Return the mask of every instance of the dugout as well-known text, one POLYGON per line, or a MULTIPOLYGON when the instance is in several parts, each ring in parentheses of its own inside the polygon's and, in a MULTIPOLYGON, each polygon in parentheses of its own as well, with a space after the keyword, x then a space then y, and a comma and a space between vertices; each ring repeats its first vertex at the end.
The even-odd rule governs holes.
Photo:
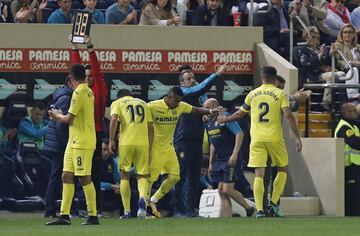
MULTIPOLYGON (((259 68, 264 65, 275 66, 281 76, 286 79, 286 94, 295 93, 298 83, 297 69, 262 43, 262 28, 256 27, 173 27, 131 26, 105 25, 107 26, 92 25, 91 34, 109 90, 108 106, 115 97, 117 91, 122 88, 129 88, 134 95, 149 101, 162 97, 170 86, 178 84, 177 68, 182 64, 189 64, 193 66, 197 79, 203 79, 221 64, 228 61, 229 67, 226 73, 209 92, 210 96, 217 96, 225 106, 230 107, 234 104, 241 103, 248 91, 259 84, 259 68)), ((14 100, 25 101, 29 106, 35 100, 50 101, 50 95, 62 84, 70 65, 70 45, 67 39, 71 31, 72 25, 22 24, 0 24, 0 116, 9 102, 14 100)), ((290 196, 296 191, 308 196, 319 197, 319 205, 310 207, 316 214, 343 216, 344 210, 343 175, 344 171, 342 147, 344 141, 335 139, 303 139, 304 147, 302 154, 296 154, 293 141, 286 134, 290 157, 290 174, 286 189, 285 196, 290 196)), ((300 210, 289 208, 284 199, 284 213, 295 214, 300 210)), ((295 202, 288 205, 303 208, 300 202, 295 202)), ((84 52, 81 56, 86 63, 88 55, 84 52)))

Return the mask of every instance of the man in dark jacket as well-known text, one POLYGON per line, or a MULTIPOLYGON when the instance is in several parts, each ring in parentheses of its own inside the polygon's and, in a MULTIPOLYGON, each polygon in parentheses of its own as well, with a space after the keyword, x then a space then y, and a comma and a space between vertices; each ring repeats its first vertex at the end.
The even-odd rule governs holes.
POLYGON ((220 4, 220 0, 207 0, 206 3, 208 4, 200 6, 195 10, 193 17, 193 21, 192 23, 193 25, 212 26, 225 26, 225 19, 226 17, 221 9, 220 4))
POLYGON ((360 126, 358 122, 359 117, 358 116, 355 105, 352 103, 346 103, 341 106, 341 118, 335 130, 334 134, 335 138, 343 138, 345 143, 344 150, 345 179, 345 216, 360 216, 360 205, 359 201, 360 195, 360 126))
MULTIPOLYGON (((264 43, 282 56, 287 60, 289 60, 289 49, 290 45, 289 41, 290 39, 289 24, 289 16, 287 11, 283 5, 282 0, 271 0, 272 4, 272 7, 270 11, 266 13, 259 13, 255 14, 254 21, 254 26, 262 26, 264 30, 264 43)), ((269 6, 265 6, 258 10, 266 10, 269 6)))
MULTIPOLYGON (((45 136, 44 148, 42 153, 51 160, 52 158, 51 175, 49 181, 45 199, 46 203, 45 210, 46 208, 45 217, 55 217, 56 215, 55 203, 56 199, 56 193, 60 192, 62 182, 61 181, 61 176, 63 168, 63 160, 64 154, 68 140, 69 131, 68 130, 68 124, 63 123, 50 120, 45 136)), ((59 88, 53 95, 53 104, 54 108, 62 110, 63 114, 67 114, 70 104, 72 92, 70 81, 67 77, 66 84, 63 88, 59 88)))
MULTIPOLYGON (((202 162, 202 147, 204 131, 204 126, 201 115, 184 114, 179 117, 174 137, 174 143, 176 152, 179 159, 180 169, 180 180, 175 187, 175 195, 174 199, 175 203, 175 212, 179 215, 185 214, 190 217, 195 216, 195 210, 198 206, 198 196, 201 166, 202 162), (188 192, 186 195, 183 191, 183 187, 186 180, 188 185, 188 192), (184 210, 182 204, 184 196, 186 196, 185 204, 186 208, 186 212, 181 212, 184 210)), ((183 101, 193 106, 200 106, 207 98, 205 94, 215 83, 218 77, 225 71, 226 64, 220 67, 217 71, 199 84, 196 83, 191 67, 185 65, 179 69, 180 75, 180 80, 181 88, 184 94, 183 101)))

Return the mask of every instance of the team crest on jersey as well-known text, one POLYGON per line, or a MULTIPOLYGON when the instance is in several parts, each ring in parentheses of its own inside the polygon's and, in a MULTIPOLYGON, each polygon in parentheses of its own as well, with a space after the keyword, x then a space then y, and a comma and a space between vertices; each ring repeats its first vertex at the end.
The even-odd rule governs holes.
POLYGON ((176 115, 177 113, 178 112, 174 109, 173 111, 172 109, 172 115, 176 115))

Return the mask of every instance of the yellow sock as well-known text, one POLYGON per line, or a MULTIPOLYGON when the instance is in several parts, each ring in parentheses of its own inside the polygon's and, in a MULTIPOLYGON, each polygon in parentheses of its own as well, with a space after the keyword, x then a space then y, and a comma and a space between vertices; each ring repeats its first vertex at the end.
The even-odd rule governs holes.
POLYGON ((146 178, 139 178, 138 181, 138 189, 140 198, 142 198, 146 199, 148 190, 148 182, 146 178))
POLYGON ((258 211, 263 211, 263 204, 264 186, 264 182, 262 177, 255 177, 254 182, 254 189, 253 189, 255 201, 256 209, 258 211))
POLYGON ((97 216, 96 201, 96 192, 94 187, 93 182, 90 182, 90 183, 84 186, 82 186, 84 191, 86 200, 88 215, 91 216, 97 216))
POLYGON ((146 198, 146 202, 148 203, 149 202, 152 190, 152 186, 154 182, 150 181, 148 181, 148 186, 146 198))
POLYGON ((279 172, 278 172, 273 184, 273 191, 271 201, 276 204, 278 204, 278 202, 283 191, 285 186, 287 177, 287 173, 282 171, 281 171, 279 172))
POLYGON ((152 198, 151 196, 151 201, 156 203, 159 199, 160 199, 171 190, 172 187, 178 182, 180 178, 179 176, 171 175, 169 174, 167 178, 163 182, 160 187, 156 192, 152 198))
POLYGON ((130 212, 130 204, 131 192, 129 180, 121 180, 120 183, 120 191, 123 205, 124 209, 124 212, 130 212))
POLYGON ((70 214, 70 210, 74 194, 74 190, 75 190, 74 184, 64 183, 63 184, 62 200, 61 205, 60 215, 68 215, 70 214))

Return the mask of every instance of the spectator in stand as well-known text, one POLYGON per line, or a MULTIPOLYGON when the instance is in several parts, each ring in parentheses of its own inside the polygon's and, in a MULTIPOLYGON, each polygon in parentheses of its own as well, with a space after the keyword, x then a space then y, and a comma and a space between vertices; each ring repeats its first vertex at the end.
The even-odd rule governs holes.
POLYGON ((72 23, 73 13, 70 11, 72 3, 72 0, 58 0, 58 4, 60 8, 54 11, 49 17, 47 23, 54 24, 68 24, 72 23))
POLYGON ((8 5, 1 0, 0 1, 0 23, 4 23, 13 22, 12 16, 9 8, 8 5))
POLYGON ((181 24, 182 19, 180 15, 177 15, 173 16, 171 12, 171 4, 170 0, 147 0, 143 7, 139 25, 155 25, 164 26, 173 25, 177 26, 181 24))
MULTIPOLYGON (((261 13, 257 12, 254 17, 254 26, 264 26, 264 41, 267 45, 286 59, 289 60, 289 53, 290 47, 289 42, 290 38, 289 25, 289 17, 288 13, 284 7, 282 0, 271 0, 272 4, 272 8, 269 12, 265 13, 261 13)), ((258 10, 266 10, 269 6, 264 6, 258 10)), ((294 40, 296 44, 296 35, 294 35, 294 40)))
POLYGON ((220 0, 207 0, 205 5, 199 6, 195 11, 193 15, 193 19, 192 23, 193 25, 212 26, 224 26, 225 24, 225 20, 226 16, 224 16, 221 6, 221 4, 220 0))
POLYGON ((17 23, 42 23, 42 9, 44 9, 47 5, 47 0, 43 0, 40 5, 37 0, 32 0, 32 2, 29 1, 31 0, 14 0, 11 4, 10 9, 11 7, 11 13, 14 18, 14 22, 17 23))
MULTIPOLYGON (((93 155, 92 170, 91 175, 94 185, 96 192, 96 201, 97 209, 101 209, 101 197, 100 182, 101 174, 100 169, 102 153, 102 146, 104 129, 103 125, 103 121, 105 113, 106 102, 107 96, 107 88, 104 76, 101 72, 99 63, 94 49, 94 45, 91 43, 91 39, 89 36, 85 36, 85 41, 90 57, 90 64, 85 64, 86 81, 88 85, 91 89, 93 93, 94 97, 94 113, 96 136, 96 148, 93 155)), ((82 63, 77 45, 78 44, 72 44, 72 64, 82 63)))
MULTIPOLYGON (((60 194, 61 186, 61 176, 63 168, 63 163, 64 155, 69 135, 69 125, 65 123, 57 122, 54 120, 50 120, 45 136, 44 146, 42 154, 48 158, 52 160, 51 167, 51 174, 48 185, 45 200, 45 217, 56 217, 56 205, 55 207, 56 196, 60 194)), ((72 93, 71 82, 69 76, 66 79, 65 86, 56 90, 52 97, 53 101, 53 107, 56 109, 60 109, 64 115, 66 115, 70 106, 71 97, 72 93)))
POLYGON ((42 103, 38 102, 33 105, 33 106, 31 110, 30 115, 22 119, 19 124, 18 133, 18 137, 19 143, 26 141, 31 141, 36 143, 38 149, 42 149, 44 141, 45 133, 48 126, 48 121, 44 120, 45 110, 45 105, 42 103))
POLYGON ((327 16, 325 22, 325 26, 329 29, 330 33, 331 36, 336 37, 337 37, 341 28, 346 24, 352 23, 351 22, 350 14, 348 10, 344 5, 345 1, 346 0, 331 0, 331 1, 328 5, 328 11, 327 16))
POLYGON ((83 11, 87 11, 92 13, 92 24, 105 24, 105 17, 103 13, 103 12, 98 9, 94 9, 96 8, 97 0, 84 0, 84 5, 86 6, 83 10, 83 11))
MULTIPOLYGON (((299 89, 303 83, 307 83, 308 81, 315 82, 320 82, 320 80, 326 81, 328 83, 335 82, 331 75, 330 56, 330 52, 325 48, 325 44, 320 45, 320 34, 315 26, 309 26, 308 29, 311 35, 310 43, 306 46, 298 46, 294 48, 294 65, 298 67, 299 71, 300 80, 299 89)), ((324 91, 323 102, 323 106, 327 111, 331 102, 331 89, 326 87, 324 91)), ((345 76, 345 73, 341 71, 337 71, 335 74, 335 79, 345 76)), ((308 36, 306 32, 303 32, 303 41, 308 41, 308 36)))
POLYGON ((171 12, 173 16, 179 15, 180 16, 182 20, 180 24, 181 25, 186 25, 186 15, 187 9, 185 5, 178 0, 170 0, 171 2, 171 12))
POLYGON ((360 7, 358 7, 354 9, 351 13, 351 21, 353 25, 356 29, 360 29, 360 7))
POLYGON ((137 13, 133 6, 131 5, 129 0, 118 0, 118 2, 116 2, 110 6, 108 8, 105 13, 106 19, 106 24, 137 24, 137 13))
MULTIPOLYGON (((328 3, 324 0, 293 0, 289 5, 289 17, 299 16, 304 22, 308 26, 315 26, 319 29, 320 35, 322 40, 321 43, 326 43, 324 44, 329 45, 336 40, 336 38, 329 36, 330 32, 326 26, 325 28, 324 21, 327 17, 328 3)), ((294 28, 299 32, 303 32, 304 30, 298 21, 294 21, 294 28)))
POLYGON ((1 150, 3 154, 10 156, 11 156, 12 152, 12 142, 16 134, 17 130, 18 129, 14 128, 6 130, 5 128, 1 127, 0 128, 0 150, 1 150))
MULTIPOLYGON (((360 66, 360 46, 357 42, 357 36, 355 28, 350 24, 345 24, 341 29, 336 42, 333 46, 334 50, 340 50, 349 61, 354 70, 354 74, 352 78, 346 81, 346 84, 359 84, 359 74, 358 69, 360 66)), ((347 89, 347 94, 349 99, 353 100, 354 103, 359 114, 360 114, 360 96, 359 89, 347 89)), ((336 64, 337 69, 344 71, 348 71, 349 69, 346 63, 343 59, 339 54, 340 53, 335 52, 336 64)))

